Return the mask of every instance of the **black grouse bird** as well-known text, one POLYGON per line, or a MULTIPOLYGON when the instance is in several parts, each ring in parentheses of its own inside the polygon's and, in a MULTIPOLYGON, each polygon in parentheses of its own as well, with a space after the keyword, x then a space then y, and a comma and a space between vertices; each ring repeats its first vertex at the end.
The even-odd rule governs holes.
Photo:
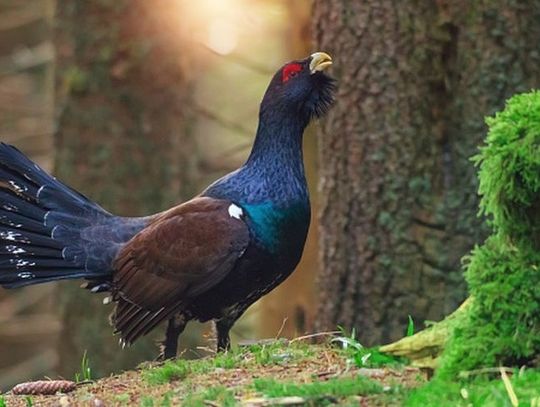
POLYGON ((333 101, 334 81, 322 71, 333 63, 328 53, 316 52, 306 59, 287 63, 273 77, 261 103, 258 128, 253 148, 247 162, 240 168, 215 182, 197 197, 161 213, 141 218, 127 218, 112 215, 98 205, 49 175, 15 148, 2 143, 0 147, 0 284, 7 289, 58 280, 81 278, 88 280, 87 287, 93 292, 109 291, 116 305, 111 322, 124 344, 130 344, 165 320, 169 320, 162 357, 168 358, 176 356, 178 337, 189 320, 216 321, 218 350, 230 347, 229 330, 248 307, 287 278, 300 260, 310 222, 310 207, 302 156, 302 135, 310 120, 325 113, 333 101))

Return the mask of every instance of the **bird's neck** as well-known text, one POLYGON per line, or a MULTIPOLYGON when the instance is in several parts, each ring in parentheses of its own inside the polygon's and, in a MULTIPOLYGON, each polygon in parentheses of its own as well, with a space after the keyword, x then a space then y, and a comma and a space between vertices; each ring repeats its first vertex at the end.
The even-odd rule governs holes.
POLYGON ((275 111, 270 114, 262 108, 259 118, 259 124, 254 144, 250 156, 244 165, 236 171, 227 175, 214 183, 203 192, 204 196, 229 199, 243 205, 249 205, 270 204, 274 207, 284 208, 299 205, 309 212, 309 200, 303 162, 302 145, 303 132, 307 124, 292 115, 282 114, 276 116, 275 111))
POLYGON ((267 114, 265 110, 261 110, 258 127, 252 150, 244 167, 253 167, 273 172, 281 169, 292 172, 291 175, 296 175, 303 176, 304 172, 303 162, 302 145, 303 133, 307 124, 300 120, 292 114, 267 114))
POLYGON ((274 200, 280 198, 284 199, 307 198, 307 192, 303 161, 302 144, 304 130, 307 124, 292 115, 266 115, 264 109, 260 115, 259 125, 251 153, 243 168, 248 173, 252 175, 255 181, 267 183, 268 190, 275 193, 274 200))

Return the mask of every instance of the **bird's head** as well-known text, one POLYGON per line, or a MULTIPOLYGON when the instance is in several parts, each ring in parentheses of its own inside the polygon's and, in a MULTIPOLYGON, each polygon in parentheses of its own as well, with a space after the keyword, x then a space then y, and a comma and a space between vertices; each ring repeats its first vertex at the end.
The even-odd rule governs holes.
POLYGON ((261 113, 267 111, 285 113, 291 113, 307 123, 310 119, 319 117, 325 114, 333 103, 333 96, 335 88, 335 80, 324 73, 325 69, 332 65, 332 58, 325 52, 315 52, 306 59, 289 62, 276 72, 269 85, 261 105, 261 113))

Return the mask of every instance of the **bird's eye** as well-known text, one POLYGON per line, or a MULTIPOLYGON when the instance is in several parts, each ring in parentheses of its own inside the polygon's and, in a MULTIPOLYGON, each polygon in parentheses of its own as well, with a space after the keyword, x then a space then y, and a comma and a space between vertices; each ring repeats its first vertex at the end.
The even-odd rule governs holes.
POLYGON ((283 68, 282 75, 282 81, 283 83, 298 75, 298 74, 303 68, 301 64, 297 63, 290 63, 283 68))

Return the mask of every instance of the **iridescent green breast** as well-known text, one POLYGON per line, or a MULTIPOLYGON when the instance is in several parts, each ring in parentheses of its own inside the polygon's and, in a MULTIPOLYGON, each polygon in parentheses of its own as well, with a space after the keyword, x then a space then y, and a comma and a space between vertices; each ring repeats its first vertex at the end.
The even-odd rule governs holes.
POLYGON ((308 230, 310 218, 310 212, 309 203, 302 202, 281 207, 271 203, 251 204, 241 205, 247 214, 247 221, 255 240, 267 250, 273 253, 286 253, 293 256, 298 250, 302 250, 308 230))

